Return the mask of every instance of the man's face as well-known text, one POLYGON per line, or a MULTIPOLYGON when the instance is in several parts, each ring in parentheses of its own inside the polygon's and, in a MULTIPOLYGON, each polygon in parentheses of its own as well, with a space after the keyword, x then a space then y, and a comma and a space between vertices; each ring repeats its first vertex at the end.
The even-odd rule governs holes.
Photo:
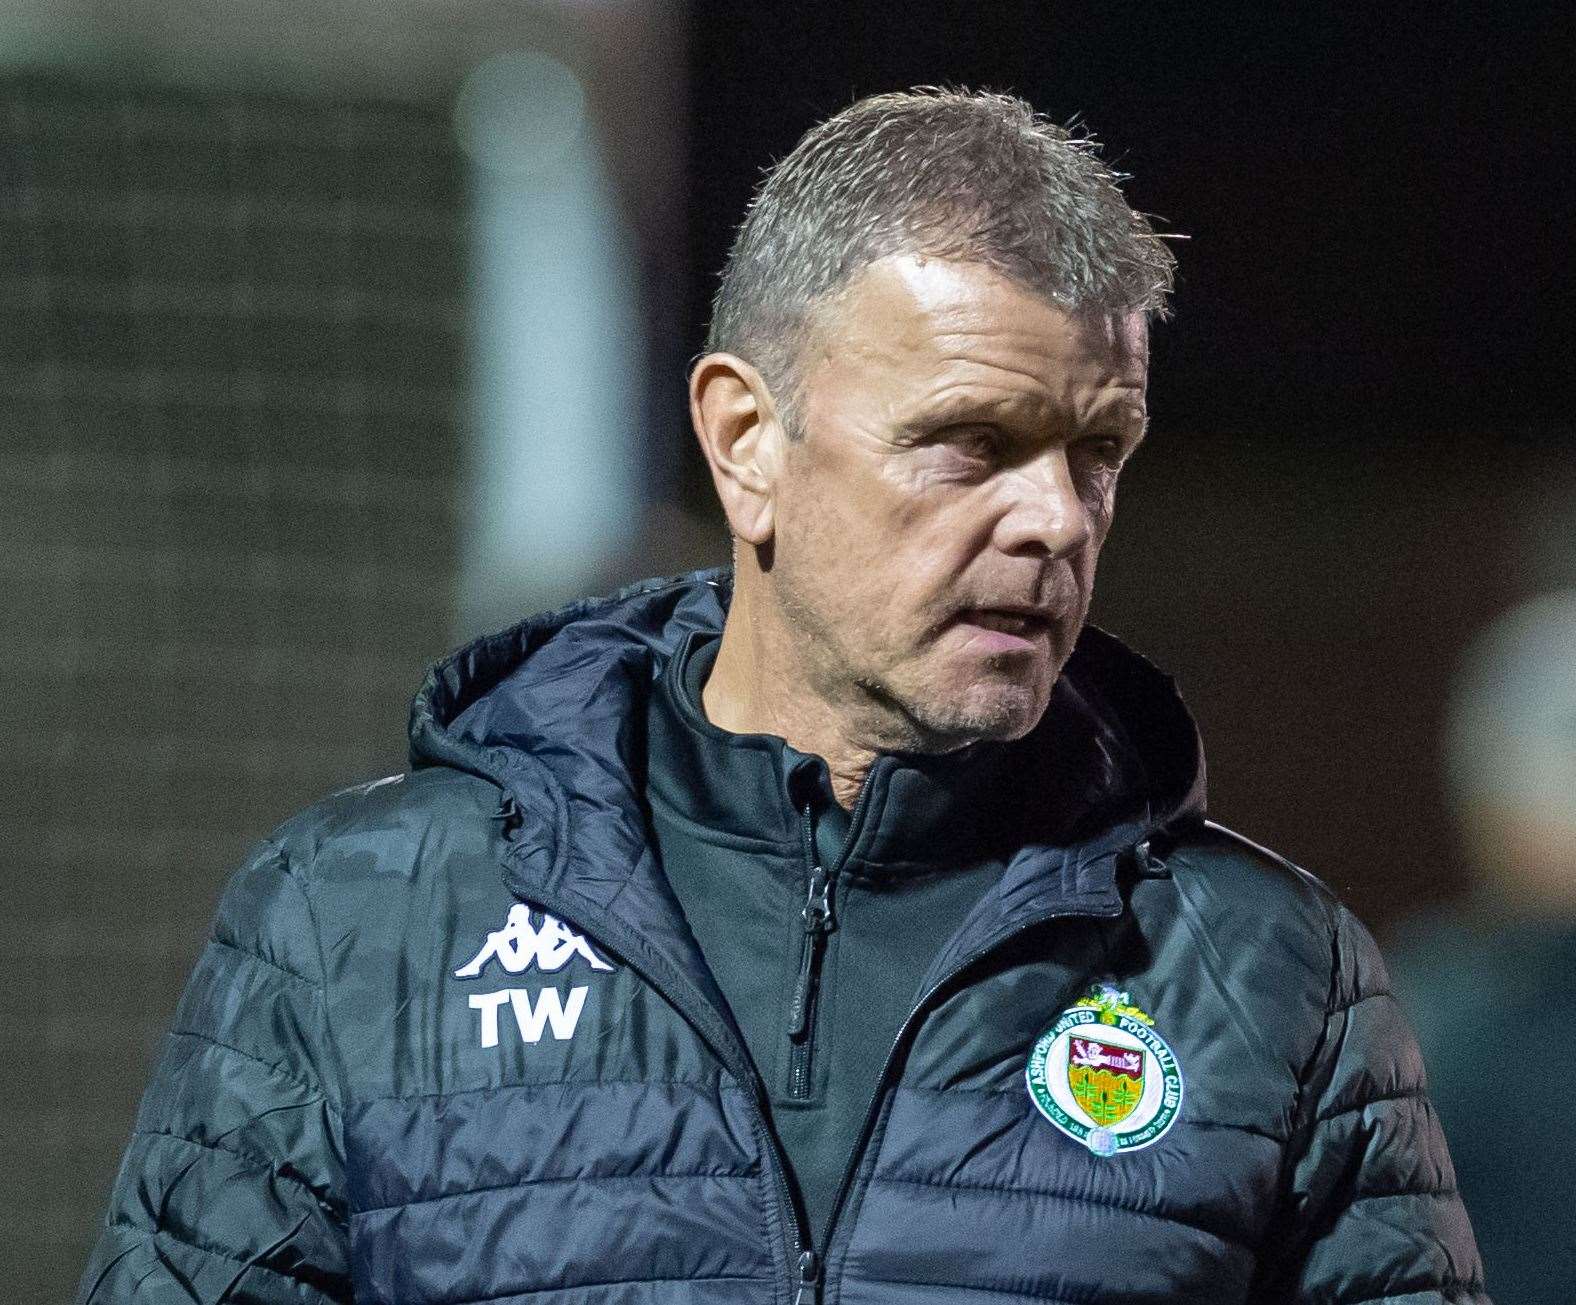
POLYGON ((819 328, 802 362, 801 441, 789 444, 778 481, 770 562, 772 582, 818 694, 868 724, 875 713, 885 748, 942 752, 976 739, 1020 738, 1037 724, 1087 614, 1098 553, 1111 521, 1118 471, 1144 435, 1148 336, 1140 314, 1067 313, 981 265, 894 255, 865 268, 819 328))

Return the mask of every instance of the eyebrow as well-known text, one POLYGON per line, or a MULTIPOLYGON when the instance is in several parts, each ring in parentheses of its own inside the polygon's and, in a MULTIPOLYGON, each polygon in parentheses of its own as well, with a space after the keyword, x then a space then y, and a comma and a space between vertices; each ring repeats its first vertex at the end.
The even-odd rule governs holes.
MULTIPOLYGON (((903 430, 916 436, 931 434, 940 426, 966 423, 971 420, 990 421, 1002 418, 1027 418, 1040 425, 1046 404, 1014 395, 988 399, 965 396, 954 396, 942 400, 933 407, 923 408, 901 424, 903 430)), ((1079 431, 1091 430, 1110 423, 1126 434, 1133 433, 1135 444, 1147 435, 1150 419, 1147 410, 1117 402, 1077 423, 1079 431), (1135 414, 1142 414, 1135 433, 1133 419, 1135 414)))

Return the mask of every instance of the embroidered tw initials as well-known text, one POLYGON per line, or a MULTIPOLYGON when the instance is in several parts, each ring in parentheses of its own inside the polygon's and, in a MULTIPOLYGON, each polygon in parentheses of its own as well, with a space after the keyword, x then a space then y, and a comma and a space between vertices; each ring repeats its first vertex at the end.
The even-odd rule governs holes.
POLYGON ((506 1002, 511 1007, 522 1042, 536 1044, 546 1028, 550 1026, 554 1040, 568 1041, 573 1035, 586 1000, 587 986, 577 986, 571 990, 567 1004, 563 1003, 558 989, 551 987, 540 989, 533 1004, 529 990, 518 988, 471 994, 468 999, 470 1007, 481 1012, 480 1041, 483 1048, 497 1047, 499 1040, 499 1010, 506 1002))
MULTIPOLYGON (((519 974, 534 966, 541 973, 556 973, 578 956, 596 971, 611 971, 614 967, 594 953, 586 939, 546 912, 539 926, 532 924, 530 909, 523 903, 510 907, 504 927, 490 933, 484 945, 472 960, 454 972, 456 979, 478 978, 489 961, 495 961, 507 974, 519 974)), ((506 988, 491 992, 469 994, 468 1005, 480 1015, 480 1043, 485 1049, 499 1045, 499 1012, 507 1003, 523 1043, 536 1044, 549 1029, 554 1040, 567 1041, 573 1036, 586 1001, 588 986, 572 987, 566 1002, 556 987, 543 987, 534 994, 524 988, 506 988)))

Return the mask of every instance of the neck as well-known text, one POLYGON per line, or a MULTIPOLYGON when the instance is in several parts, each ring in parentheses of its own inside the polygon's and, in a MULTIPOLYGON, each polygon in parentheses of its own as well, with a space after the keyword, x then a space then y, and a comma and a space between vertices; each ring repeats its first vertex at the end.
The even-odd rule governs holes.
POLYGON ((719 728, 738 733, 762 733, 778 736, 798 751, 821 756, 827 762, 834 795, 841 806, 851 810, 879 749, 872 741, 861 739, 833 704, 814 691, 804 656, 804 641, 794 637, 747 549, 741 548, 734 592, 714 666, 701 694, 706 717, 719 728))

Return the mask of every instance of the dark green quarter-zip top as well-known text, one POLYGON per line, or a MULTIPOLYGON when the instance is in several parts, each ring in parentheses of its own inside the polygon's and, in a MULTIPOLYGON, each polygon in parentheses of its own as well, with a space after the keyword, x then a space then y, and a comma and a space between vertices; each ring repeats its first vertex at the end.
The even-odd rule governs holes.
POLYGON ((1005 868, 986 834, 1010 785, 1011 747, 977 744, 946 757, 882 758, 873 768, 851 812, 833 798, 826 763, 770 735, 728 733, 707 720, 700 695, 721 642, 714 634, 687 638, 651 696, 648 714, 648 793, 659 860, 769 1092, 773 1116, 809 1226, 820 1240, 888 1049, 919 992, 920 983, 937 953, 1005 868))

